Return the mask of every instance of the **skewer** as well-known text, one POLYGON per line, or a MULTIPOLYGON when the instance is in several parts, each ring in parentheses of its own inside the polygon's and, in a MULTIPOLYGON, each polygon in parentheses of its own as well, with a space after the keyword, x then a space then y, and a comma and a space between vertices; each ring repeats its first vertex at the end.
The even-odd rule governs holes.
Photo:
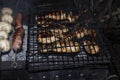
MULTIPOLYGON (((2 49, 0 49, 0 67, 1 65, 2 59, 1 56, 2 58, 1 52, 2 54, 2 49)), ((1 66, 0 69, 1 71, 1 66)))
POLYGON ((12 64, 10 65, 14 68, 17 68, 18 64, 17 66, 17 53, 18 52, 14 51, 14 60, 12 64))
POLYGON ((2 49, 0 49, 0 56, 2 52, 2 49))
MULTIPOLYGON (((0 49, 0 69, 1 71, 1 66, 2 58, 2 54, 1 56, 2 49, 0 49)), ((1 76, 1 72, 0 70, 0 74, 1 76)))
MULTIPOLYGON (((2 54, 2 49, 0 49, 0 69, 1 71, 1 67, 2 57, 1 52, 2 54)), ((0 74, 1 74, 1 73, 0 72, 0 74)))

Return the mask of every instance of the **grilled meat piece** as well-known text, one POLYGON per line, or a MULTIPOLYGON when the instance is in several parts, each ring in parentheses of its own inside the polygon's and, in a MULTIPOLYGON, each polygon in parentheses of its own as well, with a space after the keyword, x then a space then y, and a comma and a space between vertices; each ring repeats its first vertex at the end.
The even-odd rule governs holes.
POLYGON ((19 13, 17 15, 16 13, 15 22, 15 29, 22 27, 22 15, 23 14, 19 13))
POLYGON ((100 49, 100 48, 96 42, 92 40, 86 40, 83 42, 84 46, 84 47, 87 53, 91 54, 95 54, 99 53, 100 49))
POLYGON ((54 46, 56 47, 52 50, 56 52, 60 52, 73 53, 81 51, 80 50, 79 44, 77 42, 69 41, 71 42, 67 41, 69 42, 65 41, 66 42, 57 42, 54 46))
POLYGON ((50 31, 41 30, 40 32, 39 30, 37 37, 37 41, 40 43, 47 44, 52 43, 59 40, 58 38, 54 36, 52 32, 50 31))
POLYGON ((12 44, 12 46, 13 50, 17 52, 18 51, 21 49, 23 42, 24 33, 24 29, 22 27, 17 29, 16 30, 13 35, 12 44))
POLYGON ((12 42, 12 47, 15 52, 17 52, 21 50, 23 42, 24 33, 25 31, 22 25, 22 15, 23 14, 19 13, 16 15, 15 22, 15 28, 14 26, 15 31, 13 35, 12 42))

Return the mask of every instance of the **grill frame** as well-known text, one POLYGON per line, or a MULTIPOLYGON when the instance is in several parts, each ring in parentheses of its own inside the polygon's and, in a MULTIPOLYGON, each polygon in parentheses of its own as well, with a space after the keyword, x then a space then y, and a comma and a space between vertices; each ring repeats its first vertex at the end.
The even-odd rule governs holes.
MULTIPOLYGON (((68 55, 54 54, 48 54, 50 53, 45 54, 33 53, 32 57, 34 57, 34 55, 42 57, 40 58, 42 59, 38 58, 35 59, 39 59, 35 62, 34 60, 35 58, 31 59, 34 61, 30 61, 30 55, 31 57, 30 50, 30 46, 29 44, 31 43, 30 40, 31 34, 30 36, 30 31, 34 31, 32 33, 36 32, 34 33, 38 34, 37 33, 38 28, 34 20, 35 14, 33 13, 32 12, 30 16, 29 14, 29 20, 28 35, 29 35, 28 37, 28 46, 26 58, 26 66, 28 70, 28 71, 33 72, 45 70, 49 70, 62 69, 71 68, 85 66, 94 65, 92 66, 103 64, 101 65, 105 64, 105 65, 110 63, 110 57, 111 59, 110 53, 105 46, 105 44, 103 40, 102 39, 101 32, 100 34, 99 27, 100 27, 99 23, 93 23, 93 22, 89 24, 86 25, 83 21, 82 23, 78 22, 81 24, 86 28, 89 29, 89 28, 91 29, 95 29, 97 34, 97 38, 96 39, 100 46, 101 50, 100 54, 96 55, 90 55, 86 53, 84 49, 80 46, 81 49, 79 49, 84 51, 84 52, 81 51, 75 55, 70 55, 72 54, 68 55), (75 56, 80 56, 78 57, 75 56), (32 28, 34 29, 31 29, 32 28)), ((81 44, 81 40, 78 40, 79 44, 83 46, 83 44, 81 44)), ((36 37, 35 36, 34 41, 36 41, 36 37)), ((71 24, 69 25, 73 25, 75 24, 71 24)), ((85 40, 85 38, 82 39, 85 40)), ((37 8, 36 10, 38 10, 37 8)))

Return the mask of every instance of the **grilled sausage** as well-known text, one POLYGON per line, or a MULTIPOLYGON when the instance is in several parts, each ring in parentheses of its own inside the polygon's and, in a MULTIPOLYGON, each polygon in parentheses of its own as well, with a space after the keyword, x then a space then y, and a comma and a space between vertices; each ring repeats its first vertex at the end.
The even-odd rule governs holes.
POLYGON ((15 29, 22 27, 22 14, 20 13, 18 13, 15 18, 15 29))
POLYGON ((22 25, 22 15, 23 14, 19 13, 16 15, 15 22, 15 29, 14 27, 15 31, 13 35, 12 42, 12 47, 15 52, 19 52, 17 51, 21 50, 23 42, 24 33, 24 29, 22 25))
POLYGON ((13 35, 12 44, 12 46, 13 50, 17 52, 17 51, 21 49, 23 41, 24 33, 24 29, 22 27, 17 29, 16 30, 13 35))

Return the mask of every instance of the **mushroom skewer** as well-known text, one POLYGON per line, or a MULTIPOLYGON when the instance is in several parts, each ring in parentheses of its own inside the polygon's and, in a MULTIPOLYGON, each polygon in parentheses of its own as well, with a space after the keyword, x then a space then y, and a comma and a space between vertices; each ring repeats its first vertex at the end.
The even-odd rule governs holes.
POLYGON ((4 53, 9 51, 10 49, 10 42, 6 39, 2 40, 0 40, 0 48, 1 52, 3 52, 4 53))

